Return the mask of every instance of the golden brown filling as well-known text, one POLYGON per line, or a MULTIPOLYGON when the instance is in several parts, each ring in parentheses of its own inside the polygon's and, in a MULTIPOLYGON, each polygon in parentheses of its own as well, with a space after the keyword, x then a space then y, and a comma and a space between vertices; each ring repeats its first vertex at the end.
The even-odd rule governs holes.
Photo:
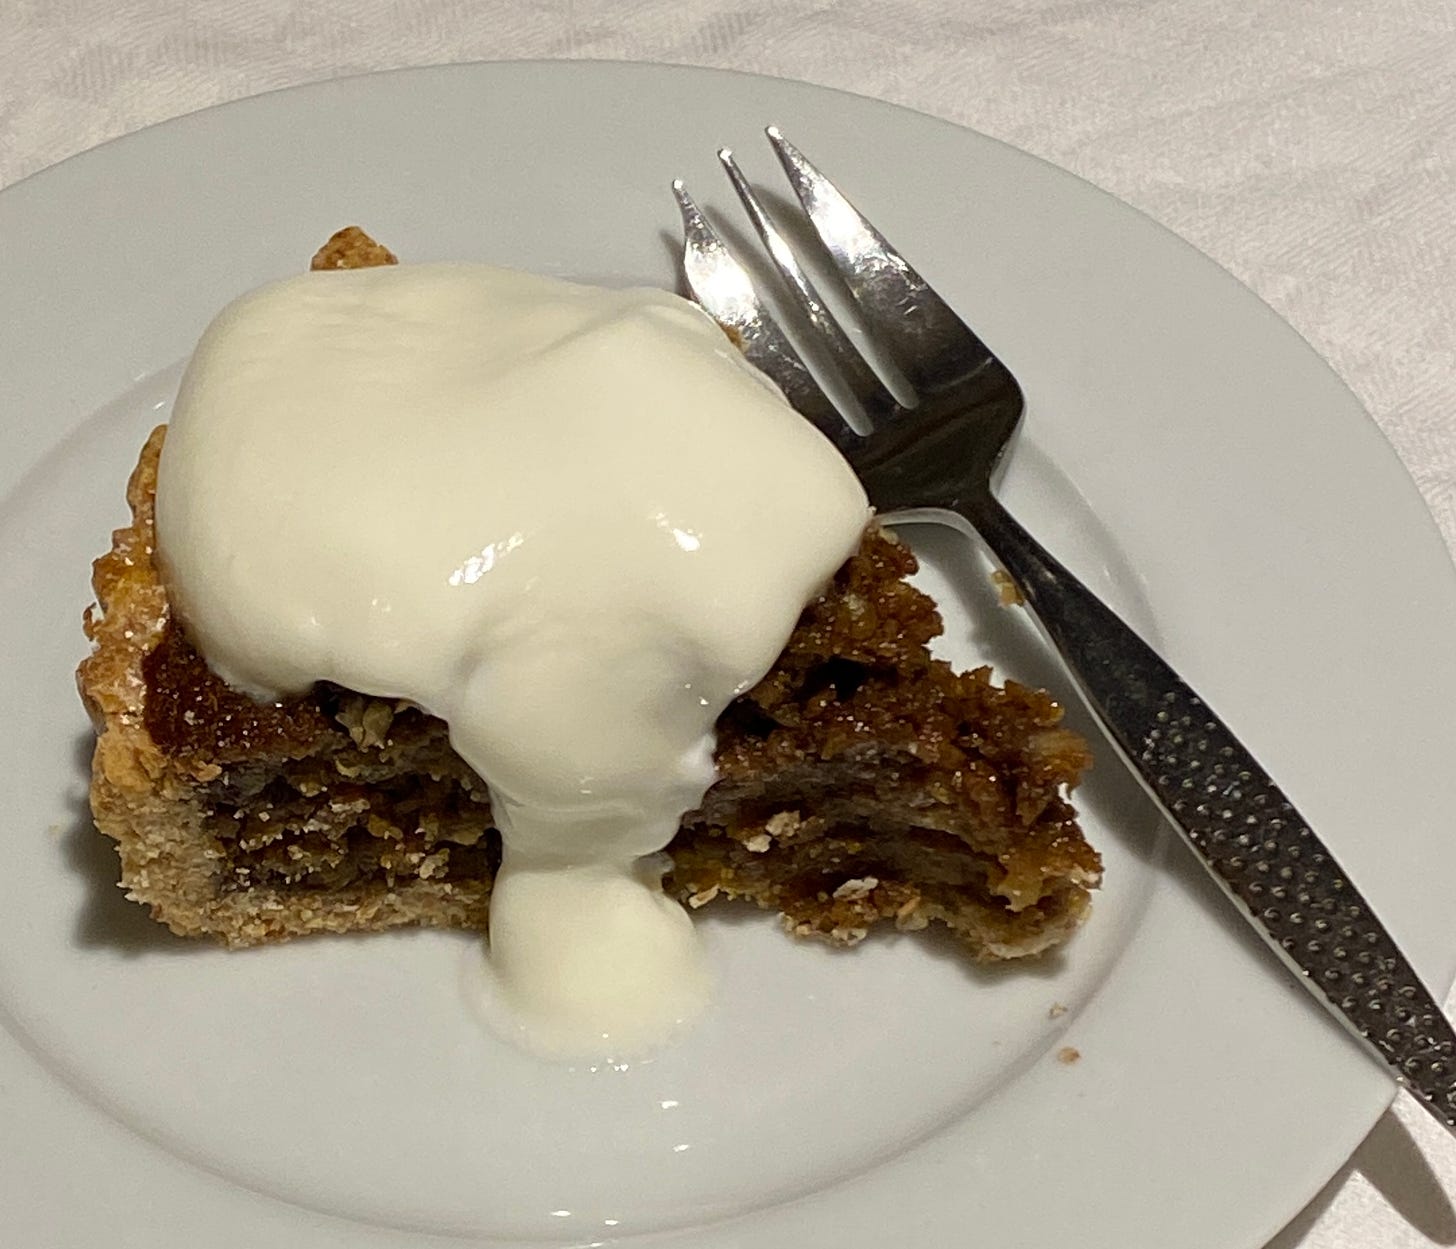
MULTIPOLYGON (((700 903, 716 893, 747 893, 818 933, 864 927, 868 916, 894 919, 917 899, 973 896, 1004 907, 1060 909, 1065 886, 1040 896, 1045 873, 1095 875, 1097 864, 1061 794, 1087 764, 1085 744, 1059 725, 1061 711, 1045 693, 1017 685, 993 686, 985 669, 958 675, 923 649, 941 625, 931 602, 902 579, 915 565, 908 549, 877 532, 842 570, 830 591, 807 610, 779 662, 765 680, 730 706, 718 723, 719 781, 673 842, 674 889, 700 903)), ((281 705, 261 705, 225 686, 211 673, 173 622, 144 661, 147 732, 168 755, 220 765, 219 777, 206 785, 209 830, 227 852, 223 890, 269 885, 319 891, 419 879, 443 882, 489 878, 500 855, 484 785, 450 749, 443 724, 417 709, 324 686, 281 705)))

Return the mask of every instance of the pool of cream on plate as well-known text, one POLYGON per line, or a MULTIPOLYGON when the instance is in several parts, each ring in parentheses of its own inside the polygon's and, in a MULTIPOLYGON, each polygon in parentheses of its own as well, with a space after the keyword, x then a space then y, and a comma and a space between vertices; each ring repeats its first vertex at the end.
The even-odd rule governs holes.
POLYGON ((688 915, 661 890, 662 850, 713 780, 714 723, 724 707, 770 669, 806 604, 855 548, 870 514, 863 490, 839 454, 748 365, 704 313, 661 290, 594 288, 477 264, 433 264, 305 274, 260 288, 229 305, 204 333, 182 382, 160 465, 157 496, 158 551, 174 606, 207 661, 227 682, 263 700, 301 692, 323 679, 374 696, 408 699, 447 722, 453 747, 487 782, 504 853, 490 903, 488 1014, 518 1044, 556 1058, 623 1057, 659 1045, 704 1009, 710 980, 688 915))

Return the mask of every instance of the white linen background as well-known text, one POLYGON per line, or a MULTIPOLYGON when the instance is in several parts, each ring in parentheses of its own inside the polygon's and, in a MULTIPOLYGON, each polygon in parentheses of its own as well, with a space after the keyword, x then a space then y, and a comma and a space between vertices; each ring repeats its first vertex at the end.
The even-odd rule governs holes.
MULTIPOLYGON (((215 103, 322 78, 402 66, 471 60, 578 57, 672 62, 755 71, 847 89, 961 122, 1068 168, 1138 207, 1202 249, 1261 295, 1305 336, 1362 399, 1413 475, 1450 545, 1456 546, 1456 6, 1453 0, 910 0, 511 0, 487 4, 456 0, 240 0, 228 5, 185 0, 0 0, 0 187, 107 139, 215 103)), ((1456 1243, 1456 1143, 1403 1098, 1335 1178, 1269 1249, 1419 1249, 1456 1243)))

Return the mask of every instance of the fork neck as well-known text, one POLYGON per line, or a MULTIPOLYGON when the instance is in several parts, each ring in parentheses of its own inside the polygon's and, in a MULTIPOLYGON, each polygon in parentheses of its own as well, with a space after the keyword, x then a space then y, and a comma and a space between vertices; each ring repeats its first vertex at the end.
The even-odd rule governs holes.
POLYGON ((1005 572, 1015 583, 1026 603, 1038 617, 1045 619, 1048 609, 1058 612, 1074 609, 1081 583, 1004 508, 987 484, 981 488, 969 490, 959 496, 945 511, 957 527, 981 539, 1005 572))

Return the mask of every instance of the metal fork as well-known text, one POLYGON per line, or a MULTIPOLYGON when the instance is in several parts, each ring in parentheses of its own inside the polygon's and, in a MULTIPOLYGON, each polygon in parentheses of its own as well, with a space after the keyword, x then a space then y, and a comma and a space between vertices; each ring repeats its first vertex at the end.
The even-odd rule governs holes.
POLYGON ((851 462, 881 516, 941 522, 979 535, 1015 583, 1110 739, 1178 831, 1284 963, 1441 1123, 1456 1133, 1456 1033, 1370 907, 1295 807, 1220 718, 1136 633, 1029 535, 992 495, 992 473, 1024 414, 1022 391, 1013 375, 888 242, 802 154, 770 126, 768 136, 817 239, 853 297, 870 339, 910 384, 916 401, 901 405, 849 339, 725 148, 718 154, 774 265, 804 315, 803 338, 817 347, 872 429, 860 436, 820 386, 756 292, 753 283, 678 180, 674 185, 685 229, 684 273, 695 299, 851 462))

